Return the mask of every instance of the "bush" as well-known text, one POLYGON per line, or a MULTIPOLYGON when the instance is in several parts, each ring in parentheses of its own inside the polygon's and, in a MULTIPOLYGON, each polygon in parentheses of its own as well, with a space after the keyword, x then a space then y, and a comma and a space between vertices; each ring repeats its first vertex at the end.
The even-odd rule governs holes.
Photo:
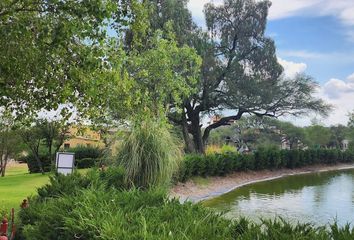
POLYGON ((78 160, 88 158, 94 159, 101 158, 103 155, 103 150, 97 147, 87 146, 80 145, 76 147, 68 149, 67 152, 71 152, 75 153, 75 160, 78 160))
POLYGON ((29 209, 22 210, 21 217, 26 213, 32 216, 31 221, 23 226, 23 234, 26 239, 73 239, 77 238, 84 239, 155 239, 232 239, 233 230, 232 222, 223 218, 199 205, 192 205, 191 203, 181 204, 176 200, 169 200, 164 192, 154 190, 145 192, 136 190, 126 191, 104 190, 100 188, 83 190, 76 195, 53 199, 43 202, 34 201, 29 209))
MULTIPOLYGON (((33 155, 34 154, 29 154, 29 155, 21 157, 20 160, 20 161, 25 162, 27 163, 28 169, 30 173, 39 173, 40 171, 37 161, 33 155)), ((53 159, 48 155, 44 154, 40 154, 39 158, 40 158, 44 172, 50 172, 52 168, 52 163, 53 159)))
POLYGON ((81 159, 75 159, 75 166, 79 169, 90 168, 94 167, 98 167, 99 165, 100 159, 88 158, 85 158, 81 159))
POLYGON ((236 220, 230 220, 198 204, 187 203, 181 204, 177 199, 169 199, 164 192, 158 190, 140 191, 135 189, 128 191, 107 190, 100 186, 81 190, 74 195, 66 195, 59 198, 54 198, 43 201, 33 200, 29 208, 21 210, 20 217, 23 224, 17 239, 27 240, 34 239, 42 240, 77 239, 98 239, 102 240, 117 239, 134 240, 138 239, 155 240, 178 239, 211 239, 234 240, 271 239, 302 239, 306 240, 329 239, 337 240, 342 239, 354 239, 354 230, 348 225, 340 229, 336 223, 327 228, 323 227, 317 228, 309 224, 292 224, 281 219, 269 220, 264 220, 258 225, 243 218, 236 220))

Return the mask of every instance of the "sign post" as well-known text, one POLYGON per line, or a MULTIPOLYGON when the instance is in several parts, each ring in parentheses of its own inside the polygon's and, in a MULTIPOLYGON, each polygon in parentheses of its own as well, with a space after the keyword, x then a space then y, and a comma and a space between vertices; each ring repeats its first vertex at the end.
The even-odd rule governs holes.
POLYGON ((57 152, 56 155, 56 165, 57 173, 60 173, 66 175, 70 174, 73 172, 75 159, 75 153, 61 152, 57 152))

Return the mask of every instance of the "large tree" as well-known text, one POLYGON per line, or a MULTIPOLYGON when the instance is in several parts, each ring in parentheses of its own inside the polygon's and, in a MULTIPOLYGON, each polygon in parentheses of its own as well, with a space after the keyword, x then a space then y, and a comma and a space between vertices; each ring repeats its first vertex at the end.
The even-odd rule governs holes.
MULTIPOLYGON (((225 0, 222 5, 207 4, 204 9, 207 26, 206 32, 196 28, 191 24, 180 40, 194 47, 203 59, 197 92, 184 99, 182 107, 182 114, 172 114, 171 119, 182 127, 186 144, 189 151, 194 146, 195 151, 203 153, 211 131, 221 126, 227 125, 232 121, 238 120, 244 115, 249 115, 277 117, 287 114, 298 115, 313 111, 323 113, 329 108, 322 100, 312 97, 317 85, 311 77, 304 75, 298 75, 292 79, 284 78, 283 69, 277 60, 275 45, 272 39, 265 35, 266 23, 270 1, 240 0, 225 0), (226 110, 226 116, 204 127, 203 123, 203 116, 226 110)), ((166 7, 174 4, 161 4, 165 2, 175 2, 175 6, 182 6, 178 10, 184 13, 188 12, 185 5, 185 1, 170 0, 166 1, 151 1, 166 7)), ((174 19, 173 11, 161 10, 158 16, 162 19, 174 19)), ((184 14, 186 21, 173 21, 175 25, 188 23, 191 14, 184 14)), ((179 31, 180 27, 174 27, 179 31)))

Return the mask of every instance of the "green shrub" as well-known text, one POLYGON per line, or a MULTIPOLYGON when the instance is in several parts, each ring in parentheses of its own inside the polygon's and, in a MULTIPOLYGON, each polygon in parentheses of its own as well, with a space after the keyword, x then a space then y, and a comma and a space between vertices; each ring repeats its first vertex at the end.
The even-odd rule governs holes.
POLYGON ((75 166, 79 169, 90 168, 94 167, 98 167, 100 159, 88 158, 84 158, 82 159, 75 159, 75 166))
POLYGON ((75 153, 75 160, 78 160, 88 158, 94 159, 101 158, 103 155, 102 149, 98 148, 99 147, 87 146, 79 145, 79 146, 65 150, 68 152, 72 152, 75 153))
MULTIPOLYGON (((21 161, 26 162, 30 173, 39 173, 40 171, 37 160, 35 158, 32 153, 28 155, 23 157, 21 157, 21 161)), ((53 159, 48 155, 42 154, 41 153, 39 157, 42 164, 43 170, 46 172, 50 172, 52 168, 52 163, 53 159)))
POLYGON ((119 191, 112 189, 107 190, 98 186, 94 188, 90 188, 78 191, 76 195, 66 195, 59 198, 54 198, 41 201, 33 199, 29 208, 19 211, 22 224, 18 239, 27 240, 35 239, 39 240, 84 239, 96 239, 105 240, 114 239, 135 240, 139 239, 154 240, 179 239, 209 239, 232 240, 277 239, 293 239, 314 240, 331 239, 335 240, 354 239, 354 229, 348 225, 341 228, 335 223, 328 228, 324 227, 317 228, 309 224, 293 224, 282 219, 264 220, 258 225, 243 218, 236 220, 230 220, 198 204, 186 203, 182 204, 177 200, 168 198, 164 192, 156 190, 142 191, 137 190, 119 191))
POLYGON ((39 198, 43 199, 63 196, 64 195, 71 195, 77 193, 79 190, 87 188, 93 181, 93 175, 89 174, 86 176, 74 171, 74 173, 66 176, 61 174, 55 175, 49 177, 49 183, 41 187, 37 190, 39 198))
MULTIPOLYGON (((123 142, 117 157, 117 164, 126 170, 126 182, 137 187, 148 188, 154 186, 169 184, 173 175, 177 170, 182 157, 181 154, 181 150, 177 144, 175 139, 171 134, 166 126, 158 121, 150 120, 137 124, 123 142)), ((202 169, 202 167, 197 169, 202 169)))
POLYGON ((77 238, 84 239, 155 239, 232 239, 233 225, 231 221, 223 218, 200 205, 194 205, 190 203, 180 204, 178 200, 169 200, 164 192, 155 190, 145 191, 132 190, 126 191, 107 190, 100 188, 81 190, 77 195, 70 195, 44 201, 32 201, 30 208, 21 211, 21 220, 25 215, 29 221, 23 222, 23 234, 25 239, 73 239, 77 238))
POLYGON ((229 152, 222 154, 217 153, 204 156, 195 154, 191 155, 186 155, 182 164, 179 172, 176 176, 176 181, 180 181, 184 182, 193 176, 221 176, 236 171, 256 170, 271 169, 288 168, 292 169, 315 164, 332 164, 352 162, 354 161, 354 151, 349 150, 345 152, 342 152, 338 150, 314 149, 302 150, 279 150, 273 147, 271 148, 260 147, 254 154, 241 154, 229 152))
POLYGON ((229 145, 223 145, 221 148, 221 152, 222 154, 229 153, 237 153, 237 150, 235 146, 229 145))

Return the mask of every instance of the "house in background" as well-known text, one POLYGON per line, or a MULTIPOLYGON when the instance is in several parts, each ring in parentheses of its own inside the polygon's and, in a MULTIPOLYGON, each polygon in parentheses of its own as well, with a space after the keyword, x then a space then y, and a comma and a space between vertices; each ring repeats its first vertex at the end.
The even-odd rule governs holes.
POLYGON ((344 139, 342 142, 342 150, 344 151, 348 150, 350 141, 348 139, 344 139))
POLYGON ((98 131, 93 130, 88 127, 78 127, 74 126, 69 129, 67 133, 68 137, 64 142, 62 146, 62 148, 66 149, 73 148, 78 146, 97 147, 104 147, 104 143, 103 143, 100 132, 98 131))

